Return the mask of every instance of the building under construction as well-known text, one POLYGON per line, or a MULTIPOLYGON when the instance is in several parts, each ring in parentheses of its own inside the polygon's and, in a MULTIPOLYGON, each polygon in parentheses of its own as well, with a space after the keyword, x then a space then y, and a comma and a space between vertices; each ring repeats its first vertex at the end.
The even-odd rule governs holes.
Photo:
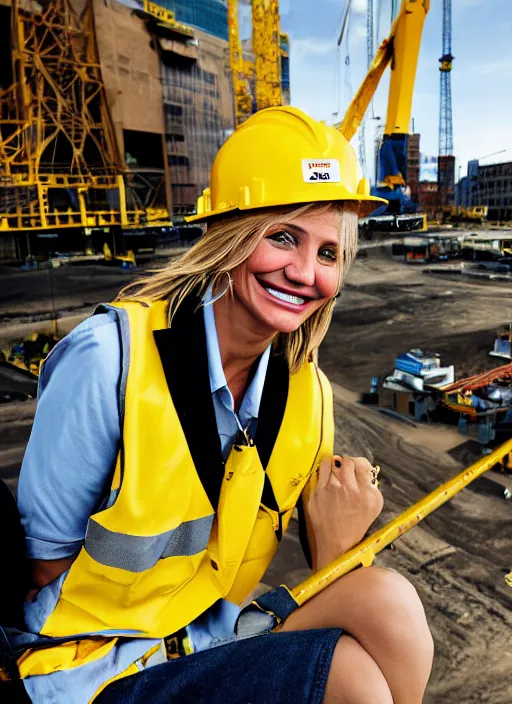
MULTIPOLYGON (((114 251, 148 244, 148 233, 157 234, 162 227, 183 223, 186 215, 194 212, 197 197, 208 184, 210 167, 216 152, 235 127, 235 111, 228 39, 228 5, 222 0, 162 0, 162 5, 145 0, 0 0, 0 234, 4 256, 36 254, 51 240, 51 251, 96 251, 107 241, 114 251)), ((281 35, 283 94, 289 87, 286 35, 281 35)))

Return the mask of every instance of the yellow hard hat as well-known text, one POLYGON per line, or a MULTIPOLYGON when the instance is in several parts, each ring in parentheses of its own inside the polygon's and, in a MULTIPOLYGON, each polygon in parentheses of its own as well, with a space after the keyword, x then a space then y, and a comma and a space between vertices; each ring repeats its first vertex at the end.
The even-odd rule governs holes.
POLYGON ((205 190, 197 203, 197 215, 186 218, 190 223, 237 210, 244 211, 258 208, 315 202, 356 201, 360 217, 367 215, 387 201, 370 195, 369 182, 362 177, 362 172, 353 148, 343 135, 335 128, 314 120, 299 109, 287 106, 264 109, 254 114, 233 133, 220 149, 213 163, 210 188, 205 190))

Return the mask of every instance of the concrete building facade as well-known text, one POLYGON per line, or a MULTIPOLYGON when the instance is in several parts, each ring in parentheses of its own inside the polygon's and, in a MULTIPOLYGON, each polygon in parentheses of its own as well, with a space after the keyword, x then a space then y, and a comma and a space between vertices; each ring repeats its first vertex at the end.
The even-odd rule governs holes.
POLYGON ((457 203, 465 207, 488 206, 488 220, 512 220, 512 162, 508 162, 486 165, 480 165, 478 160, 468 161, 468 171, 467 176, 463 178, 456 184, 457 203))
POLYGON ((413 133, 408 136, 407 149, 407 183, 410 189, 410 197, 415 203, 419 203, 420 159, 420 133, 413 133))
POLYGON ((184 217, 195 212, 197 198, 208 185, 210 170, 217 151, 234 129, 234 107, 231 80, 227 62, 227 43, 224 39, 194 29, 194 52, 187 51, 191 46, 190 40, 178 37, 172 44, 163 44, 161 54, 161 75, 165 128, 165 137, 171 184, 173 219, 177 222, 183 221, 184 217))
POLYGON ((234 107, 228 56, 227 29, 227 6, 222 0, 202 0, 192 3, 164 0, 159 4, 134 0, 113 0, 107 5, 101 0, 94 0, 99 51, 110 109, 127 167, 139 174, 139 179, 161 179, 160 188, 168 204, 171 218, 175 224, 183 223, 185 216, 195 211, 197 198, 208 184, 210 170, 215 154, 234 128, 234 107), (167 23, 166 18, 176 19, 167 23))

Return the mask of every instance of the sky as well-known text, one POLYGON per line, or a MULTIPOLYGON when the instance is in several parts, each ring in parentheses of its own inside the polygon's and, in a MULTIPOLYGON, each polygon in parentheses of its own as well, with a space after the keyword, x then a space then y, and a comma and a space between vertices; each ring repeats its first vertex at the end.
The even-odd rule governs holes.
MULTIPOLYGON (((457 159, 456 174, 465 175, 468 160, 507 150, 502 153, 482 160, 485 164, 512 160, 512 0, 452 0, 453 14, 452 53, 454 57, 452 77, 452 93, 454 152, 457 159)), ((353 0, 348 38, 338 51, 337 44, 341 20, 346 0, 280 0, 281 28, 290 34, 291 46, 290 65, 292 105, 302 108, 316 118, 332 123, 343 117, 345 111, 366 73, 366 14, 367 0, 353 0)), ((438 60, 442 52, 442 0, 431 0, 431 8, 426 20, 418 66, 412 114, 415 130, 421 134, 421 151, 429 155, 438 155, 440 73, 438 60)), ((391 0, 374 0, 374 7, 380 4, 379 21, 379 42, 386 36, 390 26, 391 0)), ((384 120, 386 112, 388 81, 385 73, 374 100, 373 115, 384 120)), ((371 163, 376 121, 369 119, 367 125, 367 162, 371 163)), ((358 149, 357 134, 352 143, 358 149)))

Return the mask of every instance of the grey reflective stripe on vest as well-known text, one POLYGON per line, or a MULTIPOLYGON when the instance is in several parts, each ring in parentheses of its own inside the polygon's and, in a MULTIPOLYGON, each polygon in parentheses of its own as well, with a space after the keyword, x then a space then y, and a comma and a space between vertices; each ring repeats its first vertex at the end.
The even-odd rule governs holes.
POLYGON ((84 547, 88 554, 99 563, 106 566, 118 568, 131 572, 142 572, 149 569, 155 565, 159 559, 170 557, 191 556, 195 555, 206 549, 211 531, 214 514, 201 518, 184 522, 174 529, 168 531, 155 536, 137 536, 113 532, 107 529, 92 519, 89 520, 84 547))

